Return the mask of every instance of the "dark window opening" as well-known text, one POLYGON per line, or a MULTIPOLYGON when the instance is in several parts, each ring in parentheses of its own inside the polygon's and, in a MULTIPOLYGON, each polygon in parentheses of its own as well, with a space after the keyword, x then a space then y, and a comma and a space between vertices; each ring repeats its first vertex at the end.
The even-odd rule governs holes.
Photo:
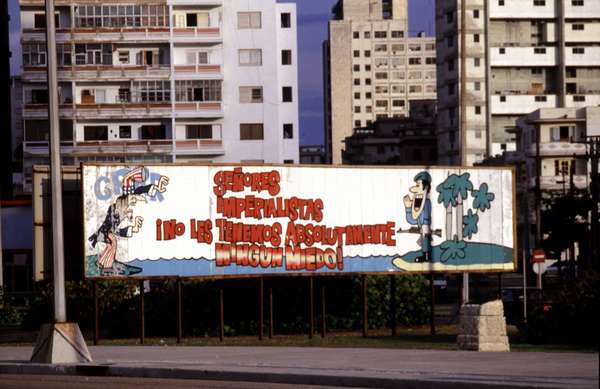
POLYGON ((293 124, 289 123, 290 124, 283 124, 283 135, 284 139, 293 139, 293 124))
POLYGON ((282 94, 283 102, 291 102, 293 101, 292 92, 292 87, 286 86, 288 87, 282 87, 282 94))
POLYGON ((212 125, 186 125, 186 139, 212 139, 212 125))
POLYGON ((195 13, 187 13, 186 16, 186 26, 189 27, 197 27, 197 14, 195 13))
POLYGON ((282 65, 291 65, 292 63, 292 51, 290 50, 282 50, 281 53, 281 57, 282 65))
POLYGON ((31 103, 34 104, 48 104, 48 91, 45 89, 37 89, 31 91, 31 103))
POLYGON ((166 135, 166 129, 164 125, 145 125, 141 127, 141 139, 165 139, 166 135))
POLYGON ((104 141, 108 140, 108 126, 84 126, 84 141, 104 141))
POLYGON ((289 13, 281 13, 281 28, 291 28, 291 14, 289 13))
POLYGON ((131 126, 129 125, 123 125, 119 126, 119 138, 124 139, 130 139, 131 137, 131 126))

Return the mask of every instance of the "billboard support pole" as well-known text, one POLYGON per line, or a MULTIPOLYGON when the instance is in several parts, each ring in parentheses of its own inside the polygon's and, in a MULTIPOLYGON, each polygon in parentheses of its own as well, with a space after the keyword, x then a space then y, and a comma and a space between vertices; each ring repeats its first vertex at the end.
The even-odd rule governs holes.
POLYGON ((527 268, 527 259, 526 261, 527 253, 527 249, 523 249, 522 259, 523 273, 523 305, 524 323, 527 323, 527 276, 526 272, 527 268))
POLYGON ((260 276, 259 283, 259 310, 258 333, 258 337, 261 342, 263 340, 264 318, 264 278, 260 276))
POLYGON ((273 332, 274 327, 273 318, 273 290, 271 285, 269 285, 269 309, 269 331, 268 335, 269 339, 272 339, 274 331, 273 332))
POLYGON ((64 243, 61 157, 58 84, 54 0, 45 0, 46 44, 47 79, 48 101, 49 151, 51 170, 51 194, 53 277, 53 287, 54 315, 52 323, 42 325, 30 361, 38 363, 74 363, 91 362, 92 358, 77 323, 67 323, 64 260, 64 243))
POLYGON ((390 316, 391 336, 397 336, 397 331, 396 326, 397 328, 396 317, 397 316, 396 309, 396 275, 390 275, 390 316))
POLYGON ((430 296, 430 335, 432 336, 436 335, 435 318, 435 293, 434 278, 434 274, 432 271, 430 274, 429 272, 430 296))
POLYGON ((176 283, 176 290, 177 322, 177 343, 180 344, 182 340, 182 283, 180 278, 177 278, 176 283))
POLYGON ((325 286, 323 282, 321 282, 321 337, 325 339, 326 333, 326 293, 325 286))
POLYGON ((223 289, 222 285, 219 289, 219 338, 220 342, 223 342, 224 338, 224 296, 223 289))
POLYGON ((313 339, 314 327, 314 287, 313 276, 310 276, 309 279, 309 339, 313 339))
POLYGON ((366 275, 362 275, 362 281, 361 279, 362 287, 362 336, 366 338, 368 334, 367 335, 368 325, 368 314, 367 291, 367 282, 366 275))
POLYGON ((93 293, 94 315, 94 339, 93 343, 94 345, 98 345, 99 341, 99 314, 98 291, 98 284, 96 280, 95 280, 91 283, 93 283, 93 293))
POLYGON ((140 326, 140 344, 144 345, 145 337, 145 309, 144 305, 145 295, 144 284, 144 280, 140 280, 139 283, 140 292, 139 305, 139 310, 140 318, 139 322, 140 326))

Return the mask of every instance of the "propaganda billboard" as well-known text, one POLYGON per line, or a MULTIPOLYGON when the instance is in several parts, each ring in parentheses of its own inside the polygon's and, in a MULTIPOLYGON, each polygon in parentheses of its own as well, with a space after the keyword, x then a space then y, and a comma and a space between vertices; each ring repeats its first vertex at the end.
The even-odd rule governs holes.
POLYGON ((194 165, 119 166, 115 165, 82 165, 85 262, 86 277, 152 277, 157 276, 214 277, 315 273, 372 273, 513 271, 515 266, 514 179, 512 169, 465 168, 277 166, 194 165))

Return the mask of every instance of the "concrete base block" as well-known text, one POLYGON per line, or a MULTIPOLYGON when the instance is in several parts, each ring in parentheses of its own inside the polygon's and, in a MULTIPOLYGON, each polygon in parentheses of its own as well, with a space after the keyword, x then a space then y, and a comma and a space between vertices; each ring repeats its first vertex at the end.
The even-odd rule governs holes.
POLYGON ((504 316, 461 316, 459 326, 459 333, 467 335, 496 336, 506 336, 506 325, 504 316))
POLYGON ((457 338, 458 348, 465 350, 488 351, 498 352, 510 350, 506 329, 506 322, 503 313, 503 308, 502 301, 498 300, 481 305, 470 304, 462 306, 459 327, 459 334, 457 338))
POLYGON ((92 358, 77 323, 58 323, 43 325, 38 336, 30 361, 37 363, 61 364, 74 363, 82 363, 91 362, 92 358))
POLYGON ((482 316, 502 316, 504 315, 503 308, 503 304, 501 300, 496 300, 481 305, 480 308, 479 315, 482 316))

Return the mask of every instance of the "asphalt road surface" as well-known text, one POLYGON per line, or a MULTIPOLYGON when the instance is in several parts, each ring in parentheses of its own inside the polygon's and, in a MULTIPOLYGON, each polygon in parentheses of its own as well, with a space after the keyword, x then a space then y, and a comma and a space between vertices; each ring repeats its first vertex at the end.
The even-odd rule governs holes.
POLYGON ((122 378, 114 377, 97 377, 63 376, 23 375, 0 375, 0 389, 107 389, 111 388, 126 389, 166 388, 171 389, 210 389, 306 389, 335 389, 329 386, 305 386, 285 384, 276 384, 241 382, 161 379, 122 378))

